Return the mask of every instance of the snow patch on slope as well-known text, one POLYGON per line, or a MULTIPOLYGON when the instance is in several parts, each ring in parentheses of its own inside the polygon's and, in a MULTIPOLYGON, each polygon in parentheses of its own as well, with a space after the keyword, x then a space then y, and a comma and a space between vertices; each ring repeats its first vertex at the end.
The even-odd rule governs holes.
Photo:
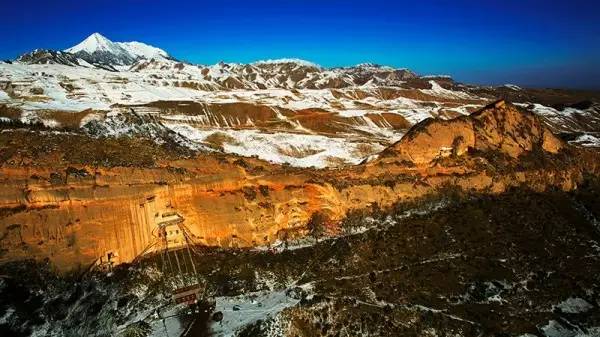
POLYGON ((562 312, 567 313, 574 314, 587 312, 593 308, 593 306, 585 300, 581 298, 575 297, 570 297, 563 301, 554 307, 561 309, 562 312))
POLYGON ((8 100, 6 101, 10 100, 10 98, 6 92, 2 90, 0 90, 0 100, 8 100))
MULTIPOLYGON (((329 166, 333 166, 337 163, 344 164, 359 164, 364 158, 358 154, 358 148, 362 143, 353 143, 345 138, 335 138, 318 135, 311 135, 281 132, 275 133, 264 133, 258 130, 243 130, 223 129, 219 130, 209 129, 198 129, 186 124, 176 123, 164 123, 167 127, 192 141, 200 143, 206 142, 208 137, 216 133, 225 134, 230 141, 223 142, 223 152, 236 154, 247 157, 256 156, 261 159, 280 164, 286 163, 299 167, 312 167, 323 168, 329 166)), ((375 152, 383 151, 383 146, 377 144, 369 144, 375 152)))
POLYGON ((133 41, 131 42, 117 42, 117 44, 131 54, 137 57, 148 59, 159 58, 168 58, 169 56, 165 51, 159 48, 139 42, 133 41))
POLYGON ((504 84, 503 86, 510 89, 515 91, 519 91, 523 89, 522 88, 514 84, 504 84))
POLYGON ((547 324, 539 328, 546 337, 595 337, 600 336, 600 327, 593 327, 589 328, 584 331, 578 327, 574 326, 568 327, 555 320, 550 320, 547 324))
POLYGON ((579 135, 575 140, 569 141, 570 144, 577 145, 585 147, 600 147, 600 138, 597 136, 590 134, 582 134, 584 135, 579 135))
POLYGON ((286 289, 277 291, 262 291, 234 297, 217 297, 215 313, 219 311, 223 313, 223 320, 219 323, 214 323, 211 325, 212 335, 218 337, 233 337, 243 328, 260 320, 275 319, 280 312, 299 303, 300 299, 289 296, 286 289))
POLYGON ((315 63, 308 61, 296 58, 281 58, 279 59, 274 59, 260 60, 253 63, 254 65, 269 64, 277 64, 294 63, 302 66, 313 67, 321 68, 321 66, 315 63))
POLYGON ((464 92, 450 90, 446 89, 441 86, 434 80, 430 80, 429 82, 432 87, 431 89, 424 89, 420 91, 434 96, 438 96, 450 98, 467 99, 474 99, 468 93, 464 92))

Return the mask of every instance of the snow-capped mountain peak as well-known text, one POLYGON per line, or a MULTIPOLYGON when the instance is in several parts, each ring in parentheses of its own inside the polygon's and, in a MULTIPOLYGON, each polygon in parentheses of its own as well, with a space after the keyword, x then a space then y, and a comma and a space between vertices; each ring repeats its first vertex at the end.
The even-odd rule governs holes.
POLYGON ((92 34, 84 40, 78 44, 72 47, 65 50, 66 52, 75 53, 82 51, 89 53, 93 53, 97 51, 101 51, 122 52, 122 48, 99 33, 96 32, 92 34))
POLYGON ((113 42, 99 33, 94 33, 78 44, 64 51, 71 53, 92 64, 105 64, 122 66, 125 65, 130 65, 140 59, 171 59, 171 57, 162 49, 139 42, 113 42))

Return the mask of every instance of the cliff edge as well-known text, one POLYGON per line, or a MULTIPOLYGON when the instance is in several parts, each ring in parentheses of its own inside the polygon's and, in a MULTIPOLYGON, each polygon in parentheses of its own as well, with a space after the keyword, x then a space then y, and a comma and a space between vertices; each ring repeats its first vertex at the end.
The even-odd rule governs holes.
POLYGON ((204 245, 228 247, 244 247, 266 245, 284 238, 306 235, 306 225, 317 211, 325 215, 335 231, 335 223, 354 210, 369 210, 374 204, 385 207, 439 193, 441 187, 450 185, 480 193, 500 193, 514 186, 521 186, 540 191, 550 188, 573 190, 590 174, 597 175, 599 159, 596 152, 573 148, 552 134, 537 116, 503 101, 498 101, 470 115, 449 120, 429 119, 414 126, 402 139, 385 150, 372 162, 336 170, 297 169, 233 155, 199 155, 188 158, 175 158, 143 142, 115 141, 104 139, 85 139, 78 135, 23 131, 0 133, 5 148, 15 147, 14 151, 4 151, 0 170, 0 262, 22 259, 49 259, 62 270, 85 267, 110 254, 117 263, 133 261, 156 240, 156 228, 163 214, 177 213, 182 216, 195 241, 204 245), (85 142, 85 149, 103 148, 108 150, 96 153, 91 163, 72 145, 85 142), (29 142, 43 143, 34 151, 26 150, 18 140, 21 136, 29 142), (133 157, 140 159, 135 164, 125 165, 123 159, 133 157), (103 162, 117 163, 117 166, 102 166, 103 162))
POLYGON ((389 147, 381 154, 381 158, 392 157, 418 165, 428 164, 440 158, 450 156, 460 156, 475 151, 497 151, 512 158, 517 158, 525 153, 540 150, 555 154, 565 147, 565 143, 554 135, 543 123, 539 117, 530 112, 520 110, 512 104, 508 104, 503 100, 499 100, 469 115, 447 120, 428 118, 412 127, 401 140, 389 147))

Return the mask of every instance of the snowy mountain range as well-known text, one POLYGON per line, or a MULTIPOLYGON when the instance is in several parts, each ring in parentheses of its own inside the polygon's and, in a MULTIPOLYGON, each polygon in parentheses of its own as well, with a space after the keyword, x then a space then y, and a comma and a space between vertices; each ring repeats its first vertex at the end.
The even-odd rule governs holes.
POLYGON ((94 67, 107 70, 114 71, 124 70, 139 60, 149 60, 153 59, 162 60, 174 60, 168 53, 161 49, 139 42, 114 42, 108 39, 99 33, 94 33, 78 44, 63 51, 37 49, 21 56, 16 60, 18 61, 30 64, 60 64, 74 66, 94 67))
POLYGON ((115 65, 130 65, 141 59, 172 59, 164 50, 139 42, 113 42, 98 33, 94 33, 80 43, 63 51, 73 54, 90 63, 101 63, 115 65))
POLYGON ((21 56, 14 62, 0 62, 0 121, 19 121, 23 123, 41 123, 48 127, 83 129, 95 136, 143 136, 165 143, 164 134, 193 149, 209 147, 246 156, 256 155, 269 161, 300 166, 328 167, 360 162, 397 140, 412 126, 428 118, 451 118, 468 114, 496 99, 502 97, 541 115, 554 131, 571 134, 570 141, 590 146, 600 146, 600 105, 594 95, 587 93, 525 89, 515 86, 485 87, 458 83, 448 76, 420 76, 409 70, 368 63, 347 67, 325 68, 311 62, 297 59, 266 60, 247 64, 221 62, 213 65, 196 65, 176 60, 164 50, 138 42, 114 42, 95 32, 80 43, 63 51, 39 49, 21 56))
POLYGON ((54 64, 105 70, 111 71, 156 72, 183 73, 188 80, 202 82, 191 84, 196 87, 208 90, 230 89, 301 88, 337 88, 369 84, 379 85, 379 84, 396 86, 409 79, 417 79, 417 75, 406 69, 399 69, 367 63, 361 64, 351 67, 326 69, 308 61, 293 58, 259 61, 250 64, 228 63, 221 62, 211 66, 194 65, 176 60, 162 49, 139 42, 114 42, 98 33, 94 33, 78 44, 62 51, 38 49, 21 56, 15 61, 26 64, 54 64))

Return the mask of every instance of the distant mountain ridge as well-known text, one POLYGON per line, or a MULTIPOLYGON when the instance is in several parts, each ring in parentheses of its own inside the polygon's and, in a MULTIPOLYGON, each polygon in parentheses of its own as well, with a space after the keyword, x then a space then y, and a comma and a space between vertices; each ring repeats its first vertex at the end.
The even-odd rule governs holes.
POLYGON ((113 71, 124 70, 138 61, 155 59, 176 61, 167 52, 159 48, 139 42, 113 42, 99 33, 94 33, 78 44, 62 51, 58 51, 46 49, 37 49, 33 51, 22 55, 15 61, 31 64, 59 64, 71 66, 76 66, 93 67, 113 71))
POLYGON ((30 64, 60 64, 72 66, 76 66, 81 65, 77 57, 71 53, 46 49, 37 49, 20 56, 16 61, 25 63, 30 64))
POLYGON ((141 59, 171 59, 171 57, 162 49, 139 42, 114 42, 110 40, 98 33, 94 33, 80 43, 63 51, 71 53, 84 60, 90 63, 101 63, 122 66, 131 65, 141 59))
MULTIPOLYGON (((0 62, 0 121, 31 123, 40 123, 48 127, 86 128, 92 136, 138 135, 158 142, 175 142, 193 149, 206 148, 249 156, 257 155, 266 160, 302 167, 330 167, 373 160, 372 155, 394 142, 410 127, 428 118, 445 120, 468 114, 501 97, 516 103, 519 108, 539 114, 552 130, 571 143, 589 147, 600 147, 600 94, 594 93, 528 89, 515 86, 485 87, 460 83, 445 75, 421 76, 407 69, 365 63, 346 67, 328 68, 306 61, 292 58, 258 61, 247 64, 219 62, 213 65, 196 65, 175 60, 161 49, 140 43, 115 43, 98 34, 93 35, 65 51, 43 50, 39 49, 20 57, 17 62, 0 62)), ((466 125, 463 139, 472 139, 471 126, 466 125)), ((452 134, 444 148, 456 145, 452 134)), ((436 158, 439 153, 428 154, 436 158)))
POLYGON ((286 59, 259 61, 250 64, 228 63, 221 62, 214 65, 195 65, 167 60, 141 60, 132 65, 129 71, 162 78, 169 78, 175 76, 186 79, 184 86, 191 86, 196 89, 205 90, 232 89, 266 89, 270 88, 297 89, 310 89, 343 88, 357 86, 374 86, 378 85, 398 87, 405 85, 406 81, 419 80, 419 76, 410 70, 404 69, 397 69, 385 66, 366 64, 341 68, 324 68, 304 60, 286 59))
POLYGON ((401 86, 407 80, 419 79, 418 75, 407 69, 400 69, 369 63, 364 63, 348 67, 326 68, 308 61, 292 58, 262 60, 247 64, 221 62, 211 66, 195 65, 178 61, 162 49, 139 42, 113 42, 99 33, 94 33, 78 44, 62 51, 39 49, 20 56, 16 61, 27 64, 55 64, 76 67, 94 68, 116 72, 125 71, 144 73, 157 73, 156 76, 163 78, 170 75, 164 72, 179 73, 186 76, 191 82, 183 85, 191 85, 198 89, 210 90, 227 89, 305 88, 309 89, 340 88, 361 85, 401 86))

